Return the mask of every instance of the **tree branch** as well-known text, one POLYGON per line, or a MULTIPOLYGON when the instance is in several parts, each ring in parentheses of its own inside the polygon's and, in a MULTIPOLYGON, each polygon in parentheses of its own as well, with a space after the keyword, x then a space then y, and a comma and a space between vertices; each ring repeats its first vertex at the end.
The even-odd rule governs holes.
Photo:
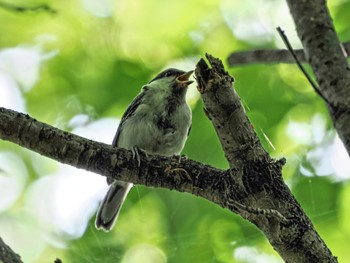
POLYGON ((22 261, 19 255, 14 252, 0 237, 0 262, 7 263, 22 263, 22 261))
POLYGON ((221 62, 210 55, 206 55, 213 68, 211 70, 203 59, 198 62, 195 74, 199 87, 198 87, 205 105, 205 111, 208 117, 212 122, 217 133, 231 168, 236 167, 246 160, 248 155, 253 151, 258 157, 267 155, 249 121, 241 104, 239 96, 232 87, 234 80, 225 70, 221 62))
POLYGON ((116 148, 106 144, 96 142, 58 129, 31 118, 30 116, 0 107, 0 139, 7 140, 26 148, 53 159, 59 162, 100 174, 104 176, 123 181, 155 187, 162 187, 170 189, 175 189, 182 192, 188 192, 205 198, 211 201, 222 201, 222 195, 217 185, 226 172, 198 162, 184 158, 179 163, 179 158, 175 156, 171 158, 159 156, 140 156, 141 164, 139 168, 137 162, 133 159, 131 151, 120 148, 116 148), (174 170, 172 168, 181 168, 174 170))
POLYGON ((233 78, 226 72, 221 61, 207 54, 210 66, 202 58, 197 64, 195 74, 206 110, 207 116, 211 119, 219 137, 230 165, 230 170, 224 171, 184 158, 179 162, 179 157, 141 156, 141 165, 138 166, 130 151, 95 142, 60 130, 35 120, 27 115, 0 108, 0 138, 11 141, 46 156, 61 162, 115 179, 155 187, 162 187, 195 194, 237 213, 251 222, 264 232, 270 243, 286 262, 337 262, 334 258, 295 199, 282 179, 282 167, 286 161, 283 159, 277 161, 271 158, 263 148, 248 119, 240 102, 240 98, 232 87, 233 78))
MULTIPOLYGON (((228 65, 232 67, 235 66, 240 66, 249 64, 264 63, 264 64, 269 63, 288 63, 290 64, 295 63, 295 59, 292 56, 288 50, 284 49, 275 50, 259 49, 259 50, 235 52, 231 53, 227 59, 228 65)), ((303 63, 307 63, 308 62, 305 57, 304 51, 305 50, 301 49, 294 50, 299 61, 303 63)), ((347 57, 350 57, 350 41, 342 44, 347 57)))
POLYGON ((212 68, 209 68, 203 59, 198 62, 195 73, 198 84, 198 89, 201 93, 207 115, 211 121, 217 133, 230 165, 231 177, 225 190, 226 201, 230 210, 238 212, 241 216, 253 223, 265 234, 271 244, 286 262, 337 262, 323 241, 314 228, 311 222, 291 193, 289 189, 284 183, 282 177, 282 167, 285 162, 284 158, 278 161, 271 158, 263 148, 245 112, 238 95, 232 87, 233 78, 226 72, 221 61, 207 54, 206 56, 212 68))
POLYGON ((302 0, 287 0, 288 5, 296 26, 297 33, 303 45, 308 61, 312 68, 319 85, 320 92, 327 98, 327 105, 335 127, 350 156, 350 67, 347 61, 346 56, 334 28, 325 0, 306 1, 302 0))
POLYGON ((298 67, 306 78, 312 87, 313 87, 314 91, 328 103, 327 98, 323 96, 323 95, 319 90, 318 86, 316 85, 303 66, 299 60, 288 39, 283 30, 279 27, 277 27, 277 30, 282 39, 288 50, 291 54, 295 61, 298 67))
POLYGON ((10 3, 2 2, 0 2, 0 8, 4 8, 3 9, 15 12, 33 12, 44 11, 52 14, 56 14, 57 12, 58 11, 54 9, 49 6, 44 4, 31 7, 27 7, 14 5, 10 3))

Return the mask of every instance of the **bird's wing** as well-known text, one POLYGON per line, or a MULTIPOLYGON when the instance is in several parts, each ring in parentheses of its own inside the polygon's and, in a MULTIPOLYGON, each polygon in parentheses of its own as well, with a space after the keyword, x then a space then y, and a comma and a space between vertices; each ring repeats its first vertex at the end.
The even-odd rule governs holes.
POLYGON ((145 92, 143 91, 136 97, 134 99, 130 104, 124 113, 120 122, 115 136, 112 143, 112 146, 117 146, 119 136, 122 129, 122 127, 125 121, 131 116, 132 116, 135 111, 139 105, 140 105, 145 94, 145 92))
POLYGON ((191 131, 192 127, 192 123, 191 122, 189 129, 188 130, 187 137, 188 137, 191 131))

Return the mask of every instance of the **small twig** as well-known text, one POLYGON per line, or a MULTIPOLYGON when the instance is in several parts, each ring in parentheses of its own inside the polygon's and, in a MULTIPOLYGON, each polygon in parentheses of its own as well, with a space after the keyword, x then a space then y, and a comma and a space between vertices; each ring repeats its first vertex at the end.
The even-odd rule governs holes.
POLYGON ((17 6, 9 3, 1 2, 0 3, 0 8, 2 8, 10 11, 19 12, 31 12, 44 11, 52 14, 56 14, 57 12, 58 11, 54 9, 49 6, 44 4, 31 7, 29 7, 17 6))
POLYGON ((324 95, 320 92, 319 88, 316 83, 315 83, 302 65, 294 51, 288 39, 283 30, 279 27, 277 27, 277 30, 283 41, 286 46, 293 57, 297 65, 302 72, 305 76, 317 94, 321 97, 330 105, 331 105, 330 103, 324 95))

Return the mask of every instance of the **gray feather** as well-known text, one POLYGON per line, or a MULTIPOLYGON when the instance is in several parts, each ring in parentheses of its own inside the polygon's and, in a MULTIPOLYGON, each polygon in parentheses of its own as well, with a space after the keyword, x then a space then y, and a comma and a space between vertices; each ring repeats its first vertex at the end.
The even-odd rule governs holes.
MULTIPOLYGON (((131 150, 135 145, 150 154, 154 154, 166 156, 170 156, 179 154, 183 148, 191 126, 191 111, 185 100, 187 87, 177 88, 175 78, 185 72, 183 71, 172 69, 161 73, 148 84, 143 87, 141 93, 133 100, 124 113, 113 141, 113 146, 120 147, 131 150)), ((107 231, 111 230, 115 223, 124 200, 131 188, 133 184, 117 181, 113 181, 96 215, 96 227, 107 231)))

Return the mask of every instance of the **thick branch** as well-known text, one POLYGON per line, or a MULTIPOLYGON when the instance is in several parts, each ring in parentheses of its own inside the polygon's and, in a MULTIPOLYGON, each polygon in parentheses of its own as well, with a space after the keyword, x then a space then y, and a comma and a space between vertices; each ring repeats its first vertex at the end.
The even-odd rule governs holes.
MULTIPOLYGON (((235 52, 231 53, 227 59, 228 64, 231 66, 239 66, 248 64, 265 63, 263 64, 270 63, 296 63, 289 51, 285 49, 275 50, 259 49, 261 50, 245 51, 235 52)), ((298 50, 294 50, 300 62, 308 63, 305 57, 304 50, 300 49, 296 49, 298 50)), ((350 55, 350 42, 343 43, 343 47, 346 53, 346 56, 349 57, 350 55)))
POLYGON ((141 156, 141 164, 139 168, 137 162, 133 159, 130 151, 123 149, 115 148, 110 145, 96 142, 58 129, 38 121, 27 115, 0 107, 0 139, 7 140, 65 164, 80 168, 119 180, 155 187, 162 187, 190 193, 203 197, 219 204, 223 204, 223 184, 222 179, 226 172, 198 162, 184 158, 180 162, 178 157, 171 158, 158 156, 150 156, 149 159, 145 156, 141 156))
POLYGON ((19 255, 17 254, 0 238, 0 262, 9 263, 22 263, 22 261, 19 255))
POLYGON ((205 107, 205 111, 217 132, 231 168, 231 180, 226 188, 226 200, 231 210, 236 210, 244 217, 255 224, 260 230, 264 232, 270 243, 286 262, 337 262, 316 231, 311 222, 282 180, 282 167, 285 161, 284 159, 277 161, 273 160, 263 148, 256 134, 245 113, 239 97, 232 87, 233 78, 226 72, 221 61, 207 54, 211 69, 203 59, 199 61, 195 73, 205 107), (235 192, 239 188, 239 193, 235 192))
POLYGON ((313 70, 319 85, 320 91, 327 99, 329 111, 334 123, 335 127, 347 150, 350 156, 350 68, 343 50, 336 34, 325 0, 306 1, 302 0, 287 0, 288 5, 296 26, 297 32, 307 55, 307 59, 313 70))
POLYGON ((202 95, 202 98, 205 104, 205 111, 208 117, 212 122, 220 140, 231 168, 237 167, 237 162, 240 163, 245 161, 251 150, 261 156, 268 156, 263 148, 242 106, 239 96, 232 87, 234 80, 224 69, 222 62, 207 54, 207 56, 213 68, 209 69, 205 61, 202 58, 198 63, 195 74, 199 85, 198 89, 202 95))

